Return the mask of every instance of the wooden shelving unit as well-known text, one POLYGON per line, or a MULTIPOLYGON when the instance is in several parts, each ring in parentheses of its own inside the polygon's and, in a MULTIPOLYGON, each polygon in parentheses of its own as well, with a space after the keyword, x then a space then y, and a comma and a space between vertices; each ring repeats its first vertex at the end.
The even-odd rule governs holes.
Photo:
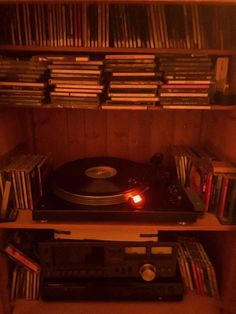
MULTIPOLYGON (((168 149, 170 145, 175 144, 210 147, 236 164, 236 144, 235 140, 236 128, 236 105, 210 105, 203 109, 188 108, 180 109, 164 109, 160 107, 110 107, 104 104, 99 108, 84 110, 78 106, 45 104, 41 106, 25 105, 0 106, 0 162, 4 161, 20 148, 26 152, 37 153, 53 153, 55 168, 67 161, 90 156, 116 156, 146 163, 154 153, 159 151, 164 153, 168 160, 168 149)), ((80 234, 81 238, 124 240, 135 239, 139 240, 140 234, 178 232, 182 232, 199 235, 208 249, 216 268, 220 289, 220 298, 216 299, 187 292, 182 302, 65 302, 67 303, 17 300, 13 302, 9 300, 9 289, 11 282, 11 272, 7 259, 0 254, 0 314, 39 314, 47 312, 53 314, 85 314, 130 313, 165 314, 170 313, 193 314, 236 314, 236 225, 222 225, 213 214, 206 213, 193 224, 166 224, 152 223, 148 224, 75 222, 43 222, 33 221, 29 210, 21 210, 15 222, 0 223, 0 244, 4 243, 5 237, 17 230, 38 231, 47 230, 73 230, 80 234)), ((56 47, 44 45, 14 45, 0 42, 0 54, 7 56, 28 56, 47 53, 87 54, 140 53, 162 55, 180 55, 185 54, 219 56, 230 56, 229 83, 231 92, 236 94, 236 48, 185 49, 181 48, 133 48, 60 46, 56 47)), ((235 9, 236 0, 125 0, 74 0, 73 3, 93 3, 144 5, 157 4, 169 4, 219 6, 226 5, 235 9)), ((0 5, 19 4, 70 4, 72 0, 0 0, 0 5)))

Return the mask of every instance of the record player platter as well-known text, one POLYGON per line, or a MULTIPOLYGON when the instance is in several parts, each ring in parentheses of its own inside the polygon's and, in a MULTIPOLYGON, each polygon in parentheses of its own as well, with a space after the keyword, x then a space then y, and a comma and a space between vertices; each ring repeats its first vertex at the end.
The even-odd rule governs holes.
POLYGON ((126 203, 131 197, 144 192, 148 187, 147 178, 147 168, 135 162, 125 159, 110 157, 96 157, 92 158, 86 158, 70 162, 63 165, 55 171, 52 187, 55 195, 71 203, 86 205, 111 205, 126 203))

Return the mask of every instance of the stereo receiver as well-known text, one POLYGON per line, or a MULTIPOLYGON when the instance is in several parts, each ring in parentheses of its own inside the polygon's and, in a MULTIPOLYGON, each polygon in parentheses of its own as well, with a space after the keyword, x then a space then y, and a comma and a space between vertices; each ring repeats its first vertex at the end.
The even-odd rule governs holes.
POLYGON ((177 248, 176 244, 171 242, 132 242, 96 241, 50 241, 39 243, 39 248, 40 260, 42 267, 43 289, 43 298, 48 299, 115 299, 119 298, 124 299, 134 299, 138 298, 147 299, 165 299, 172 300, 181 299, 183 294, 183 287, 179 275, 176 252, 177 248))

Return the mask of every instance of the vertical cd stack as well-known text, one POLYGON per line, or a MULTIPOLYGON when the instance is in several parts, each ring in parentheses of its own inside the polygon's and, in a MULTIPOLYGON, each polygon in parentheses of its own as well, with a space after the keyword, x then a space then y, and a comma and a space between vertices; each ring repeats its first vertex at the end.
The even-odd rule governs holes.
POLYGON ((180 236, 178 240, 179 244, 178 251, 178 260, 180 268, 181 276, 186 290, 194 291, 200 295, 205 295, 214 297, 219 298, 219 291, 216 273, 214 266, 207 254, 202 244, 196 239, 189 237, 182 237, 180 236))
POLYGON ((47 64, 43 62, 31 60, 5 59, 0 59, 0 105, 41 105, 48 102, 48 73, 47 64))
POLYGON ((160 73, 157 71, 156 58, 155 54, 147 55, 129 55, 126 54, 122 55, 105 55, 105 70, 107 77, 107 105, 129 105, 127 106, 138 105, 144 106, 155 105, 159 99, 157 92, 159 83, 160 73))
POLYGON ((197 106, 195 107, 204 106, 209 106, 212 99, 214 84, 214 69, 212 59, 208 56, 180 56, 174 57, 160 57, 159 62, 159 70, 163 72, 164 83, 160 89, 160 104, 164 107, 168 108, 168 106, 184 106, 188 107, 197 106))
POLYGON ((14 204, 14 208, 19 209, 29 209, 33 210, 37 207, 41 199, 44 195, 45 189, 45 184, 50 172, 52 168, 52 159, 51 155, 29 154, 21 155, 16 157, 10 162, 0 169, 0 186, 4 186, 9 185, 10 194, 10 198, 12 199, 14 204))
POLYGON ((49 61, 50 77, 49 81, 51 88, 50 96, 52 104, 75 106, 80 106, 86 108, 91 108, 98 107, 100 103, 103 90, 103 60, 91 60, 89 56, 79 56, 48 56, 42 57, 49 61))

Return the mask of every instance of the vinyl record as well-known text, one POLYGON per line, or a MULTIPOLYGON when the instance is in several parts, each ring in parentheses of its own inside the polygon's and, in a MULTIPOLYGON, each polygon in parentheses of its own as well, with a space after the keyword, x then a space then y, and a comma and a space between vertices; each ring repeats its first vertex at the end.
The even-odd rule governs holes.
POLYGON ((125 159, 110 157, 95 157, 93 158, 86 158, 66 163, 57 169, 53 177, 53 192, 59 197, 72 203, 88 205, 104 205, 119 204, 127 201, 130 196, 143 191, 147 188, 147 169, 141 164, 125 159))

